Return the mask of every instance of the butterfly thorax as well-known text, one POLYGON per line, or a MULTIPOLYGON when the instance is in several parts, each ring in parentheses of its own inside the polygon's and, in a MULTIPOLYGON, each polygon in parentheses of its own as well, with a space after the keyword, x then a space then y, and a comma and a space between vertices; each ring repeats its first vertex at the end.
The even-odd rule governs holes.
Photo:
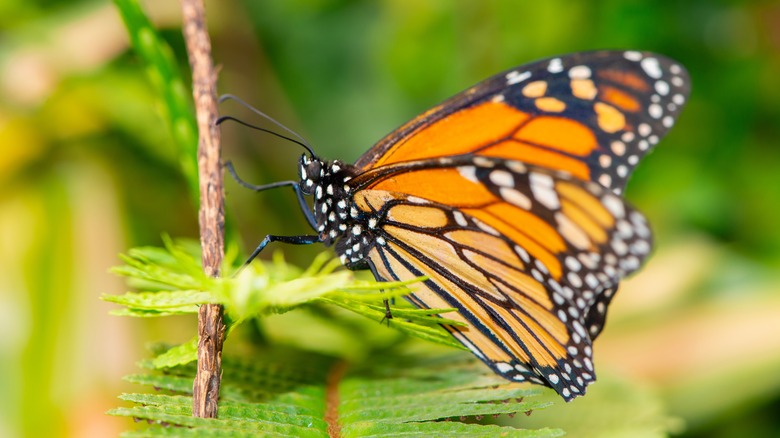
POLYGON ((337 160, 331 161, 323 161, 318 158, 303 155, 300 160, 300 187, 303 193, 314 197, 312 211, 320 241, 329 247, 338 241, 336 250, 347 267, 354 269, 361 269, 373 242, 373 237, 368 225, 371 219, 355 207, 352 195, 353 191, 347 182, 360 172, 355 167, 337 160))

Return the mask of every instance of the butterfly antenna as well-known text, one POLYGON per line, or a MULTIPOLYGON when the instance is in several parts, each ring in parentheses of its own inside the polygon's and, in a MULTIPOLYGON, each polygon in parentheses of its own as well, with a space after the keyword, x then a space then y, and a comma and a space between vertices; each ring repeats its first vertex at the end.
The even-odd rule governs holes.
POLYGON ((260 128, 231 117, 223 117, 217 120, 218 124, 225 120, 230 119, 252 128, 275 135, 278 137, 286 139, 298 144, 307 150, 311 156, 316 156, 311 145, 300 135, 273 118, 252 106, 243 100, 232 94, 224 94, 219 98, 219 102, 221 103, 227 100, 232 100, 237 102, 246 108, 277 126, 297 138, 298 140, 293 139, 266 129, 260 128))
POLYGON ((270 134, 275 136, 289 141, 299 145, 303 147, 311 153, 310 147, 300 141, 295 139, 278 133, 269 129, 250 124, 232 116, 223 116, 217 119, 216 124, 219 125, 226 121, 233 121, 247 127, 270 134))

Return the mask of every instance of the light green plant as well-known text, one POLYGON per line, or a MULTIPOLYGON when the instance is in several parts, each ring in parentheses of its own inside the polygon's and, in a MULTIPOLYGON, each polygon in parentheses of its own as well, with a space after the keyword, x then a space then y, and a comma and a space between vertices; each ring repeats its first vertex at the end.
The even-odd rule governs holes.
POLYGON ((226 358, 224 362, 224 378, 218 420, 191 417, 191 390, 194 366, 181 366, 150 374, 128 376, 127 380, 158 389, 156 394, 126 394, 120 397, 136 406, 111 410, 110 414, 131 417, 146 422, 137 431, 124 433, 125 437, 155 437, 162 436, 203 437, 211 436, 242 437, 265 436, 320 437, 334 436, 349 437, 435 436, 440 437, 553 437, 563 435, 562 431, 544 428, 531 430, 502 426, 461 422, 464 417, 480 418, 543 409, 551 403, 535 401, 540 390, 499 383, 498 378, 484 375, 460 355, 424 360, 401 355, 387 357, 369 367, 351 367, 337 359, 285 350, 269 350, 264 356, 273 358, 260 363, 226 358))
MULTIPOLYGON (((394 300, 409 292, 406 281, 393 283, 355 280, 350 271, 337 269, 341 264, 324 252, 305 270, 286 264, 279 252, 272 262, 254 262, 238 272, 227 263, 223 271, 228 275, 222 278, 212 278, 205 275, 201 268, 197 244, 190 241, 175 244, 165 237, 166 248, 149 247, 132 249, 122 257, 126 265, 112 269, 115 273, 129 278, 128 283, 140 291, 116 295, 104 295, 102 299, 125 306, 112 314, 139 317, 156 317, 197 313, 199 304, 218 303, 224 306, 228 337, 235 327, 252 318, 282 313, 304 305, 325 304, 337 306, 379 321, 384 320, 387 325, 409 335, 456 348, 463 348, 438 324, 463 325, 458 322, 434 316, 455 309, 413 309, 399 300, 400 306, 391 307, 393 318, 385 319, 385 306, 380 303, 384 299, 394 300)), ((157 368, 185 364, 195 360, 197 339, 193 337, 192 341, 171 349, 154 359, 153 366, 157 368)))

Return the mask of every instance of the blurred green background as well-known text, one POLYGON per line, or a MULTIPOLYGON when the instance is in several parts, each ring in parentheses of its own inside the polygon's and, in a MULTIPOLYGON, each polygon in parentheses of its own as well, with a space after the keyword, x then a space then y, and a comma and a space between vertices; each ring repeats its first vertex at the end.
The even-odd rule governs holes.
MULTIPOLYGON (((426 108, 503 69, 551 55, 600 48, 631 48, 666 53, 689 68, 694 93, 674 130, 637 169, 626 196, 650 218, 657 236, 657 250, 645 269, 623 286, 610 312, 610 322, 594 348, 601 379, 627 382, 655 401, 655 408, 676 419, 670 428, 685 437, 767 437, 780 435, 780 53, 780 4, 776 1, 608 1, 588 3, 562 1, 250 0, 207 3, 215 60, 221 66, 220 91, 234 93, 302 133, 324 157, 354 160, 379 138, 426 108)), ((115 395, 131 389, 119 379, 135 370, 134 361, 146 356, 146 341, 185 342, 195 331, 195 319, 131 320, 108 316, 111 305, 97 300, 101 293, 123 293, 123 282, 106 271, 129 246, 160 245, 160 234, 196 237, 197 215, 179 166, 171 130, 161 113, 161 102, 137 55, 129 48, 125 29, 112 3, 104 1, 0 1, 0 436, 112 437, 128 427, 126 420, 104 416, 104 411, 119 404, 115 395)), ((256 244, 266 233, 295 234, 309 231, 290 191, 253 194, 228 181, 228 211, 247 247, 256 244)), ((257 184, 295 178, 299 148, 236 125, 223 126, 224 154, 246 179, 257 184)), ((188 76, 177 1, 147 1, 144 8, 173 49, 184 75, 188 76)), ((599 421, 617 413, 586 397, 570 405, 594 413, 589 430, 599 437, 599 421)), ((291 260, 305 265, 320 248, 294 248, 284 251, 291 260)), ((228 102, 222 111, 258 123, 248 111, 228 102)), ((565 427, 565 418, 551 418, 546 425, 565 427)))

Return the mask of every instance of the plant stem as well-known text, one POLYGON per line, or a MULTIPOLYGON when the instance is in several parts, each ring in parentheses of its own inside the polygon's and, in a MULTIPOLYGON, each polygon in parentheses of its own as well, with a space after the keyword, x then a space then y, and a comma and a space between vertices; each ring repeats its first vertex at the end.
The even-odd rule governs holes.
MULTIPOLYGON (((203 268, 206 274, 213 277, 219 276, 224 253, 224 198, 222 172, 220 161, 220 134, 216 124, 217 114, 216 74, 211 56, 211 45, 206 27, 205 8, 202 0, 181 0, 183 15, 183 30, 193 77, 192 82, 199 136, 198 153, 198 162, 200 205, 199 218, 203 268)), ((217 418, 218 402, 221 374, 221 357, 225 331, 222 306, 217 304, 207 304, 200 307, 198 317, 198 349, 197 372, 193 387, 193 417, 217 418)))

